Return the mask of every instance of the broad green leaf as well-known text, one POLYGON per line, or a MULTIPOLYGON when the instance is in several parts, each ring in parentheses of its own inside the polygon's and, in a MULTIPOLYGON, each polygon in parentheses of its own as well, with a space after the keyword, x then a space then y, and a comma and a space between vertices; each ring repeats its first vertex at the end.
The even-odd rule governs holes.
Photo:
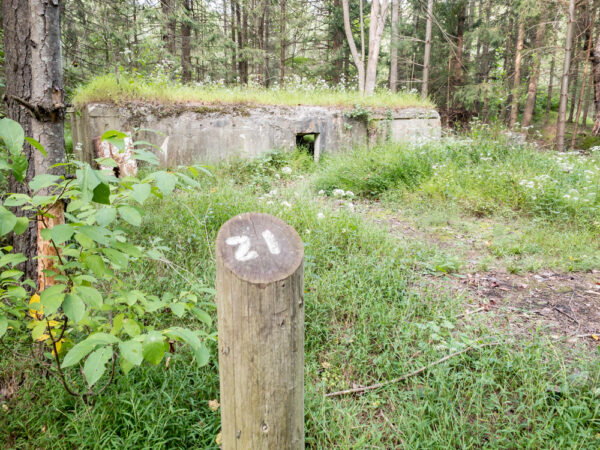
POLYGON ((123 324, 123 328, 126 333, 132 338, 140 335, 141 331, 140 327, 136 321, 130 318, 128 318, 124 320, 123 324))
POLYGON ((102 376, 106 370, 106 363, 111 359, 113 352, 112 347, 108 346, 97 349, 92 353, 91 353, 85 362, 83 371, 88 384, 91 388, 102 376))
POLYGON ((0 338, 5 334, 8 328, 8 320, 5 314, 1 313, 0 314, 0 338))
POLYGON ((113 325, 110 334, 116 336, 121 330, 123 326, 124 320, 125 317, 123 313, 121 313, 116 316, 115 316, 113 320, 113 325))
POLYGON ((29 219, 26 217, 17 217, 17 222, 14 227, 14 232, 18 235, 19 235, 25 232, 29 225, 29 219))
POLYGON ((56 183, 56 182, 60 177, 56 175, 48 174, 41 174, 35 176, 32 181, 29 182, 29 186, 33 191, 37 191, 44 188, 52 185, 56 183))
POLYGON ((93 190, 92 201, 102 204, 110 205, 110 188, 108 184, 104 183, 99 183, 93 190))
POLYGON ((25 137, 25 139, 30 145, 36 149, 45 157, 47 157, 47 153, 44 147, 36 140, 30 137, 25 137))
POLYGON ((114 242, 112 246, 114 248, 121 251, 130 256, 137 257, 139 258, 144 256, 143 252, 142 252, 135 246, 131 244, 127 243, 118 242, 114 242))
POLYGON ((14 207, 15 206, 21 206, 29 202, 31 199, 28 195, 24 194, 14 193, 16 194, 11 194, 4 202, 4 206, 14 207))
POLYGON ((29 162, 26 156, 21 154, 12 156, 12 168, 11 170, 14 177, 17 181, 22 182, 26 179, 25 178, 29 162))
POLYGON ((155 154, 149 151, 138 149, 137 148, 134 152, 134 159, 147 162, 153 165, 158 165, 159 161, 155 154))
POLYGON ((7 148, 12 155, 20 153, 23 147, 25 139, 24 130, 18 122, 7 118, 0 119, 0 136, 3 140, 7 148))
POLYGON ((92 271, 97 278, 102 278, 106 273, 106 269, 105 264, 101 256, 96 254, 91 254, 84 257, 83 261, 86 267, 92 271))
POLYGON ((76 176, 80 186, 81 191, 82 201, 87 202, 91 201, 93 196, 93 191, 102 181, 96 172, 87 165, 84 168, 76 170, 76 176))
POLYGON ((142 184, 136 184, 132 186, 132 190, 131 197, 135 199, 138 203, 143 204, 144 202, 149 196, 151 192, 151 185, 146 183, 142 184))
POLYGON ((83 286, 75 286, 75 292, 81 297, 84 302, 93 308, 98 309, 102 308, 103 301, 102 297, 98 290, 93 287, 83 286))
POLYGON ((75 323, 78 323, 83 317, 85 313, 85 305, 81 298, 77 294, 73 293, 66 294, 66 296, 62 306, 64 312, 69 319, 75 323))
POLYGON ((117 209, 121 218, 130 224, 134 226, 138 226, 142 223, 142 218, 139 212, 134 208, 130 206, 122 206, 117 209))
POLYGON ((210 354, 205 344, 201 342, 197 335, 191 330, 179 327, 173 327, 164 332, 166 335, 172 338, 177 338, 184 341, 191 347, 196 359, 197 364, 201 367, 207 364, 210 358, 210 354))
POLYGON ((67 286, 60 284, 50 286, 45 289, 41 292, 40 297, 41 305, 43 309, 44 314, 48 316, 56 312, 60 307, 65 297, 64 291, 67 286))
POLYGON ((32 329, 31 334, 33 340, 36 341, 43 335, 46 333, 47 327, 47 323, 43 320, 36 322, 32 329))
POLYGON ((174 175, 164 171, 160 171, 153 174, 153 177, 155 181, 156 185, 164 195, 168 195, 174 190, 176 183, 177 179, 174 175))
POLYGON ((49 233, 51 238, 56 244, 60 244, 70 239, 73 235, 75 231, 74 226, 67 224, 59 224, 50 229, 49 233))
POLYGON ((95 216, 98 224, 103 227, 107 226, 115 220, 117 211, 114 207, 105 207, 97 210, 95 216))
POLYGON ((110 248, 102 248, 101 250, 104 255, 108 258, 113 265, 120 269, 125 269, 128 265, 129 259, 127 255, 117 250, 110 248))
POLYGON ((143 361, 143 354, 142 343, 138 341, 134 340, 119 343, 119 348, 121 352, 121 356, 135 366, 139 366, 143 361))
POLYGON ((171 311, 178 317, 182 317, 185 313, 186 311, 185 304, 181 302, 177 302, 179 303, 172 303, 170 306, 171 311))
POLYGON ((105 333, 94 333, 84 340, 78 343, 68 351, 64 358, 61 367, 65 368, 76 364, 94 349, 97 345, 106 345, 118 343, 119 339, 112 335, 105 333))
POLYGON ((0 206, 0 236, 7 234, 12 231, 17 223, 17 217, 11 212, 4 207, 0 206))
POLYGON ((84 226, 78 227, 78 232, 86 236, 96 242, 103 245, 108 245, 109 241, 107 236, 111 233, 105 228, 96 226, 88 226, 84 226))
POLYGON ((143 358, 150 363, 155 365, 159 364, 168 348, 168 344, 166 343, 164 338, 161 333, 154 331, 145 336, 143 343, 143 358))
POLYGON ((113 168, 118 167, 118 165, 116 161, 112 158, 106 157, 99 157, 101 158, 96 158, 95 161, 100 165, 113 168))
POLYGON ((120 365, 121 369, 126 376, 135 366, 127 359, 125 358, 120 358, 120 365))
POLYGON ((74 238, 81 246, 87 249, 96 247, 96 245, 93 239, 92 239, 86 235, 81 233, 75 233, 74 238))
POLYGON ((2 267, 9 264, 14 267, 14 266, 19 264, 27 260, 27 259, 23 254, 19 253, 10 253, 8 254, 2 255, 0 258, 0 267, 2 267))
POLYGON ((203 310, 199 308, 194 308, 193 310, 192 308, 192 312, 196 317, 196 318, 210 327, 211 325, 212 327, 212 319, 210 315, 206 312, 203 310))

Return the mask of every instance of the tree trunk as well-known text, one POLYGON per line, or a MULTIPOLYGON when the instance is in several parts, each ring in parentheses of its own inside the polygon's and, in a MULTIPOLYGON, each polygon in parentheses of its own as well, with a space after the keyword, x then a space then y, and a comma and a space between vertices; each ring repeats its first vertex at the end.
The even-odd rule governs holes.
POLYGON ((527 99, 523 116, 522 125, 524 127, 528 127, 531 122, 535 108, 535 102, 539 78, 541 60, 543 55, 542 48, 545 28, 546 26, 546 14, 543 13, 537 28, 535 41, 536 53, 531 76, 529 82, 527 99))
MULTIPOLYGON (((64 161, 64 118, 65 112, 62 70, 60 27, 60 2, 49 2, 13 0, 3 0, 2 5, 6 90, 5 98, 8 117, 19 122, 27 135, 41 142, 47 152, 47 157, 43 157, 38 151, 34 151, 30 145, 26 144, 24 150, 29 162, 26 178, 27 182, 38 174, 49 173, 60 174, 64 173, 63 167, 50 167, 64 161)), ((38 224, 32 220, 27 230, 13 239, 14 252, 23 252, 28 259, 23 268, 25 277, 37 282, 43 288, 45 275, 38 270, 38 264, 43 267, 44 259, 36 260, 38 253, 38 224)), ((10 179, 10 191, 31 194, 26 184, 10 179)), ((62 207, 56 210, 55 216, 61 216, 62 207)), ((17 211, 17 215, 24 215, 22 211, 17 211)))
MULTIPOLYGON (((489 111, 489 89, 488 85, 489 79, 489 75, 491 68, 489 46, 489 33, 486 33, 485 39, 482 47, 481 70, 483 74, 484 89, 483 110, 483 121, 487 123, 489 111)), ((485 30, 489 31, 489 24, 491 16, 491 0, 487 1, 486 9, 485 30)))
POLYGON ((577 91, 579 76, 579 64, 580 60, 577 55, 579 49, 577 44, 574 44, 573 57, 571 63, 571 72, 572 76, 570 81, 571 93, 569 96, 570 100, 570 104, 568 117, 567 122, 572 123, 574 118, 575 106, 577 102, 577 91))
POLYGON ((556 30, 555 30, 553 42, 553 49, 550 67, 549 74, 549 79, 547 99, 546 114, 545 122, 547 123, 549 121, 549 117, 551 109, 553 89, 554 78, 555 64, 556 57, 557 43, 556 30))
POLYGON ((191 0, 183 0, 184 11, 185 10, 181 25, 182 39, 182 52, 181 56, 182 66, 182 83, 188 83, 191 81, 191 24, 190 26, 191 19, 190 15, 192 6, 191 4, 191 0))
POLYGON ((592 135, 597 136, 600 134, 600 33, 597 33, 595 44, 591 52, 592 70, 594 94, 594 101, 595 111, 594 124, 592 130, 592 135))
POLYGON ((176 52, 176 41, 175 37, 176 33, 176 21, 174 15, 174 11, 173 4, 174 0, 160 0, 162 12, 166 23, 165 30, 163 33, 162 39, 168 52, 174 56, 176 52))
POLYGON ((399 0, 392 0, 391 21, 391 31, 390 54, 390 67, 389 88, 392 92, 396 92, 397 88, 398 58, 398 22, 399 0))
MULTIPOLYGON (((591 88, 590 89, 590 84, 588 81, 587 85, 584 98, 583 115, 582 114, 581 126, 585 129, 587 125, 588 113, 589 113, 590 105, 590 99, 592 95, 591 88)), ((592 82, 592 86, 593 84, 593 80, 591 80, 592 82)))
POLYGON ((514 68, 513 85, 513 94, 509 126, 512 130, 516 124, 518 116, 519 104, 519 93, 521 81, 521 68, 522 54, 525 30, 525 24, 523 19, 519 19, 519 22, 516 47, 514 68))
POLYGON ((423 99, 426 99, 428 95, 429 79, 430 60, 431 48, 432 26, 433 10, 433 0, 428 0, 427 9, 426 31, 424 56, 423 73, 422 88, 421 95, 423 99))
MULTIPOLYGON (((340 82, 341 76, 344 70, 344 51, 343 47, 344 31, 343 29, 336 25, 335 26, 332 45, 332 52, 334 60, 334 69, 332 75, 332 82, 337 85, 340 82)), ((333 10, 337 13, 341 7, 341 0, 333 0, 333 10)))
POLYGON ((376 86, 377 67, 380 50, 389 4, 389 0, 373 0, 371 4, 371 8, 369 32, 369 53, 368 53, 364 92, 367 96, 373 94, 376 86))
POLYGON ((286 15, 286 0, 280 0, 280 87, 283 87, 285 82, 285 67, 286 57, 285 59, 286 51, 286 37, 285 35, 286 31, 285 27, 286 15))
POLYGON ((565 57, 562 77, 561 82, 561 89, 559 111, 557 126, 557 151, 564 151, 565 125, 568 98, 569 74, 573 37, 573 27, 575 12, 575 0, 570 0, 565 47, 565 57))
POLYGON ((344 23, 344 27, 346 35, 352 58, 357 69, 358 75, 358 85, 359 91, 362 95, 364 93, 365 75, 364 61, 361 58, 358 52, 352 33, 350 22, 349 9, 348 0, 342 0, 343 13, 344 23))

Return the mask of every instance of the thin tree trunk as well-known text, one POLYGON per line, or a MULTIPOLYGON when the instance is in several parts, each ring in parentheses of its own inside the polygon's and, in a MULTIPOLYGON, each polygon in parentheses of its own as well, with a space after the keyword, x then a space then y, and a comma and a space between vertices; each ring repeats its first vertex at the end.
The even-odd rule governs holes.
POLYGON ((285 29, 286 13, 286 0, 280 0, 280 87, 283 87, 285 82, 285 65, 286 43, 285 29))
MULTIPOLYGON (((489 88, 488 84, 489 80, 489 75, 491 68, 489 46, 489 34, 486 34, 482 49, 482 69, 484 85, 483 114, 483 118, 484 122, 487 122, 489 113, 489 88)), ((489 24, 491 16, 491 0, 487 0, 486 10, 485 29, 489 31, 489 24)))
POLYGON ((390 67, 389 88, 392 92, 396 92, 397 88, 398 57, 398 22, 399 0, 392 0, 391 21, 391 32, 390 55, 390 67))
POLYGON ((182 83, 189 83, 191 80, 191 27, 190 23, 191 19, 190 15, 191 11, 191 0, 184 0, 183 4, 185 12, 181 25, 182 39, 182 52, 181 56, 182 66, 182 83))
POLYGON ((231 15, 231 36, 232 44, 231 71, 234 78, 237 71, 237 61, 236 28, 236 13, 235 0, 231 0, 231 10, 230 8, 231 15))
POLYGON ((570 80, 571 94, 569 95, 570 103, 569 112, 567 122, 569 123, 573 123, 574 114, 575 110, 575 106, 577 102, 577 91, 579 76, 579 64, 580 60, 578 57, 578 53, 579 47, 576 43, 574 46, 573 55, 571 63, 571 72, 572 76, 570 80))
POLYGON ((551 109, 553 89, 554 79, 555 65, 556 57, 557 43, 556 30, 555 30, 553 42, 553 49, 550 67, 549 75, 549 79, 547 99, 546 113, 545 122, 548 123, 551 109))
POLYGON ((566 126, 565 122, 568 98, 569 74, 573 37, 573 27, 575 12, 575 0, 570 0, 565 47, 565 57, 562 77, 561 82, 561 90, 559 110, 557 125, 557 151, 564 151, 565 147, 564 146, 565 130, 566 126))
POLYGON ((582 114, 581 126, 585 129, 587 125, 587 121, 590 107, 590 100, 593 95, 591 91, 590 83, 592 86, 593 84, 593 79, 591 79, 587 84, 586 90, 584 98, 583 115, 582 114))
POLYGON ((522 127, 528 127, 531 122, 535 108, 535 103, 539 79, 541 60, 543 55, 542 50, 545 27, 546 29, 546 14, 543 13, 537 28, 535 40, 536 52, 531 76, 529 82, 527 99, 524 111, 522 123, 522 127))
POLYGON ((359 54, 355 44, 354 39, 351 28, 350 21, 348 0, 342 0, 343 13, 344 23, 344 27, 350 51, 355 65, 357 69, 358 75, 358 85, 359 91, 362 95, 364 93, 365 81, 365 74, 364 61, 359 54))
POLYGON ((423 73, 422 88, 421 95, 423 99, 426 99, 428 95, 429 79, 430 60, 431 48, 432 26, 433 12, 433 0, 428 0, 427 9, 426 31, 425 40, 424 60, 423 67, 423 73))
POLYGON ((381 43, 383 35, 387 13, 389 8, 389 0, 373 0, 371 4, 371 8, 369 32, 369 50, 366 69, 364 93, 367 95, 373 95, 376 85, 377 68, 381 43))
POLYGON ((588 15, 588 20, 586 30, 586 37, 584 51, 585 49, 585 58, 582 82, 577 105, 577 111, 575 117, 575 125, 571 142, 571 149, 575 146, 582 106, 583 102, 583 98, 586 92, 586 85, 588 77, 588 69, 592 46, 593 36, 592 38, 596 9, 596 1, 592 1, 592 11, 588 15))
POLYGON ((514 68, 513 87, 513 94, 509 126, 512 130, 516 124, 518 116, 519 104, 519 93, 521 81, 521 68, 522 54, 525 30, 525 24, 523 19, 519 19, 519 22, 516 47, 514 68))

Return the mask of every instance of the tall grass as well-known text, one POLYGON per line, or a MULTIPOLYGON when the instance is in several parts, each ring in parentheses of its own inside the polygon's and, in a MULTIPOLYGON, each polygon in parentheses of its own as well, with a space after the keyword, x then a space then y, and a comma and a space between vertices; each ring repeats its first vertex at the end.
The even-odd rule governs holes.
POLYGON ((600 225, 600 152, 584 155, 541 151, 525 145, 514 145, 504 134, 478 130, 466 137, 445 139, 440 142, 428 141, 403 145, 392 144, 372 149, 359 149, 348 155, 332 157, 319 171, 315 180, 315 187, 331 193, 335 188, 348 190, 367 198, 382 196, 389 199, 405 192, 417 192, 431 201, 453 202, 472 214, 483 216, 510 210, 538 220, 577 223, 589 229, 597 230, 600 225))
POLYGON ((120 75, 118 79, 113 75, 104 75, 95 78, 87 84, 77 88, 72 101, 77 107, 94 102, 113 102, 118 104, 139 101, 167 104, 181 104, 197 102, 212 104, 298 105, 309 105, 347 107, 357 106, 391 108, 421 107, 432 108, 432 102, 422 100, 415 94, 406 92, 394 93, 382 91, 367 97, 359 96, 356 91, 334 90, 321 87, 304 87, 283 89, 263 89, 237 86, 229 87, 217 85, 186 86, 170 82, 152 82, 120 75))

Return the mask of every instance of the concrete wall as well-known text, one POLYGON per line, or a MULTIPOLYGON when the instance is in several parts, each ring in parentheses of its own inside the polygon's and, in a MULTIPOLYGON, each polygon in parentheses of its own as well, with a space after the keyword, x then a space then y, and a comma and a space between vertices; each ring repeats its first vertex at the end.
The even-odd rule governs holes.
POLYGON ((425 136, 437 138, 441 135, 441 125, 438 113, 433 110, 418 108, 403 109, 373 116, 369 126, 365 121, 349 118, 345 114, 345 110, 325 107, 303 106, 190 105, 172 105, 130 104, 126 106, 117 106, 109 104, 91 104, 70 113, 74 147, 79 158, 89 162, 93 161, 92 140, 110 129, 132 133, 134 141, 148 141, 162 149, 155 151, 162 165, 169 166, 212 162, 236 156, 252 157, 272 149, 293 149, 296 145, 296 135, 301 134, 318 133, 315 145, 315 160, 324 152, 334 152, 358 145, 364 145, 377 140, 388 139, 397 142, 425 136))

